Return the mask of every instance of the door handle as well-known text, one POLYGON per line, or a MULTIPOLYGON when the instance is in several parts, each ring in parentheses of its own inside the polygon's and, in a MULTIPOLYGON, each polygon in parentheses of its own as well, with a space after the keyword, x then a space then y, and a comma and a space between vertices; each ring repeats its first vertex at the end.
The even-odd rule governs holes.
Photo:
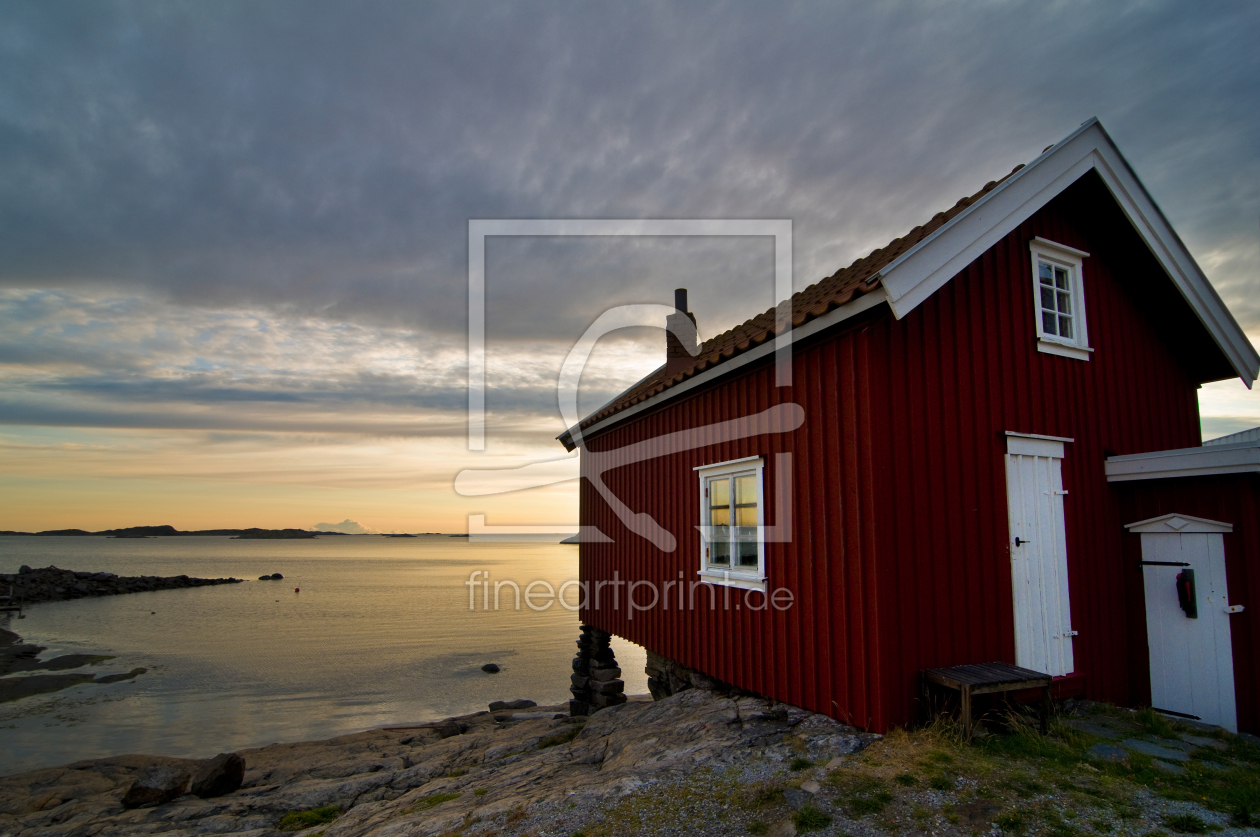
POLYGON ((1016 547, 1026 544, 1031 543, 1031 541, 1025 539, 1021 539, 1021 538, 1017 536, 1014 542, 1016 547))
POLYGON ((1225 607, 1225 613, 1230 614, 1240 613, 1245 610, 1244 606, 1240 605, 1233 605, 1225 607))

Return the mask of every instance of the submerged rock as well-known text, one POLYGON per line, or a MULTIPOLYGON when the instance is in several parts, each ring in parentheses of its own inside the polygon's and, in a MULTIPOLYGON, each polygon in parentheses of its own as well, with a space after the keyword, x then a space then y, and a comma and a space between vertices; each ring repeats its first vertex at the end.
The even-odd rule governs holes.
POLYGON ((481 671, 488 673, 497 673, 501 671, 501 667, 496 664, 492 663, 487 663, 481 667, 481 671))
POLYGON ((510 701, 493 701, 487 706, 491 712, 507 710, 518 710, 532 708, 537 706, 536 702, 526 699, 519 699, 510 701))

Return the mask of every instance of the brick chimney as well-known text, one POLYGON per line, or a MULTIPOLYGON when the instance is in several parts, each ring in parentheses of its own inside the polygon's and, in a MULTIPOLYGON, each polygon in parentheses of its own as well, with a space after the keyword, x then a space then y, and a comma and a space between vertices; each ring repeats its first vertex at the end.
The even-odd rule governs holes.
POLYGON ((691 367, 694 358, 698 352, 698 340, 694 314, 688 311, 687 288, 675 289, 675 313, 668 316, 667 321, 666 347, 667 351, 666 375, 671 376, 691 367))

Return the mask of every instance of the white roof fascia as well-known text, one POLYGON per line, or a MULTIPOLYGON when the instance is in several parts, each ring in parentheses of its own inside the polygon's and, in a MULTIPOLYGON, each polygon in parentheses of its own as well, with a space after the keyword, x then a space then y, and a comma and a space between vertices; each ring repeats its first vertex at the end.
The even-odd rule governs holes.
MULTIPOLYGON (((633 406, 617 412, 580 431, 583 437, 594 434, 648 409, 653 409, 665 401, 684 394, 775 352, 777 340, 767 339, 764 343, 694 375, 689 379, 633 406)), ((877 289, 810 321, 802 326, 790 329, 786 334, 789 344, 806 338, 888 301, 886 295, 877 289)), ((572 427, 556 438, 573 437, 577 428, 572 427)))
POLYGON ((1097 171, 1134 227, 1214 339, 1242 380, 1249 388, 1260 375, 1260 356, 1097 119, 1092 118, 879 272, 895 317, 904 317, 1025 220, 1091 169, 1097 171))
POLYGON ((1115 482, 1252 472, 1260 474, 1260 440, 1235 444, 1177 449, 1110 457, 1106 459, 1104 466, 1107 482, 1115 482))

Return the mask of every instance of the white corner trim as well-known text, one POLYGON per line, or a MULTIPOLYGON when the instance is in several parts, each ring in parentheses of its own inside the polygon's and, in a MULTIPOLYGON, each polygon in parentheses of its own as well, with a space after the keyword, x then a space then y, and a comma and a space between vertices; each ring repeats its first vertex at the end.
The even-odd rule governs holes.
POLYGON ((748 590, 754 590, 765 592, 766 586, 766 577, 737 575, 732 573, 721 573, 703 570, 696 572, 702 582, 748 590))
POLYGON ((1234 444, 1178 449, 1109 457, 1104 464, 1107 482, 1115 482, 1252 472, 1260 473, 1260 440, 1234 444))
POLYGON ((1230 533, 1234 530, 1232 524, 1181 514, 1173 513, 1128 524, 1123 527, 1132 532, 1146 534, 1177 534, 1230 533))
POLYGON ((1039 338, 1037 342, 1037 350, 1041 352, 1081 360, 1088 361, 1094 349, 1090 347, 1083 347, 1070 345, 1049 340, 1045 338, 1039 338))
POLYGON ((1096 170, 1128 218, 1248 388, 1260 377, 1260 356, 1099 122, 1091 119, 880 271, 882 282, 895 316, 904 317, 1013 229, 1090 170, 1096 170))
POLYGON ((693 467, 694 471, 705 472, 715 470, 724 470, 732 466, 746 463, 761 462, 764 458, 759 455, 755 455, 716 463, 693 467))

